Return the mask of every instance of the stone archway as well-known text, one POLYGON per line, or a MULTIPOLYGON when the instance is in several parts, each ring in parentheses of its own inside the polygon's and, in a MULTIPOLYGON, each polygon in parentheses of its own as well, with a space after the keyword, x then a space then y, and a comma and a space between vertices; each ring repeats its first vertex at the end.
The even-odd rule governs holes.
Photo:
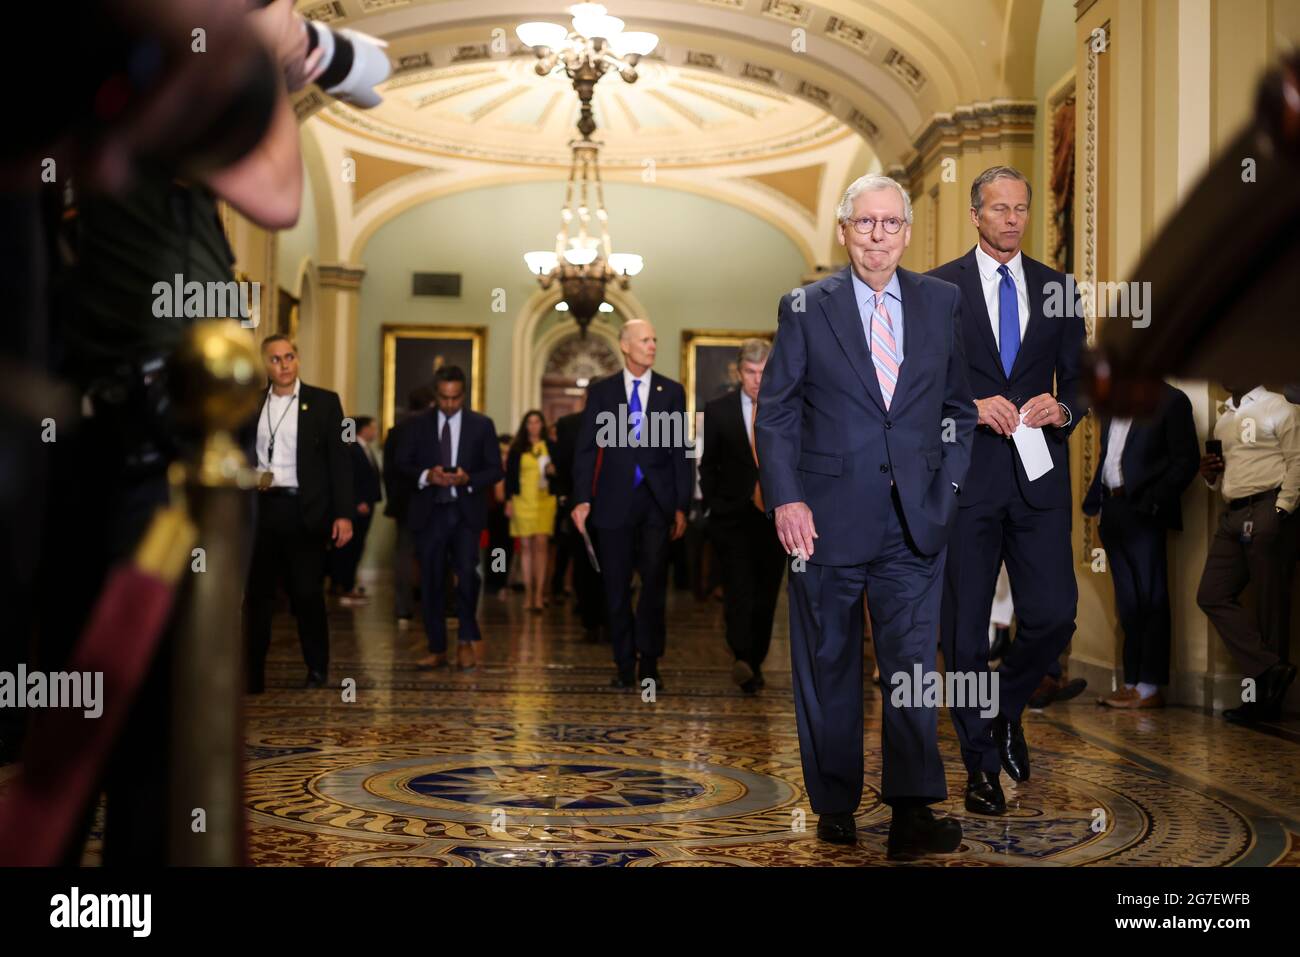
POLYGON ((570 332, 552 346, 544 362, 541 389, 541 407, 547 422, 552 422, 561 416, 581 410, 585 403, 585 387, 589 382, 617 372, 621 366, 618 350, 603 336, 589 333, 585 338, 576 332, 570 332))

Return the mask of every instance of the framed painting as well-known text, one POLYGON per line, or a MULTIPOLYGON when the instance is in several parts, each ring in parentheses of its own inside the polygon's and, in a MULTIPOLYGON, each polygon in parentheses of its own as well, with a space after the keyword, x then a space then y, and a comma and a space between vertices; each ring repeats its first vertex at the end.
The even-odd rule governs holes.
POLYGON ((740 346, 746 339, 757 338, 772 342, 775 330, 683 330, 681 367, 688 408, 688 421, 695 422, 697 411, 702 413, 706 403, 740 387, 740 379, 737 354, 740 346))
POLYGON ((475 411, 483 411, 485 392, 484 371, 487 329, 483 326, 384 325, 382 329, 381 412, 381 429, 384 436, 395 421, 398 410, 405 409, 409 392, 421 384, 430 384, 436 371, 445 365, 457 365, 465 372, 468 407, 475 411))

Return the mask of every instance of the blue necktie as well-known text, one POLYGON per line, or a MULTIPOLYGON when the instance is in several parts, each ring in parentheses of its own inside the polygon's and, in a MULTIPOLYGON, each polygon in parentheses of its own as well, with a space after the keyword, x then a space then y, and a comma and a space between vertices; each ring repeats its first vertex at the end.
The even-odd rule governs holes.
MULTIPOLYGON (((629 418, 633 428, 633 437, 639 442, 641 435, 641 427, 643 416, 643 409, 639 393, 640 380, 634 378, 632 393, 629 408, 629 418)), ((640 465, 635 465, 633 487, 634 489, 643 481, 643 475, 640 465)))
POLYGON ((1009 379, 1020 345, 1020 329, 1016 289, 1007 265, 999 265, 998 271, 1001 276, 999 288, 999 330, 1000 354, 1005 374, 1009 379))

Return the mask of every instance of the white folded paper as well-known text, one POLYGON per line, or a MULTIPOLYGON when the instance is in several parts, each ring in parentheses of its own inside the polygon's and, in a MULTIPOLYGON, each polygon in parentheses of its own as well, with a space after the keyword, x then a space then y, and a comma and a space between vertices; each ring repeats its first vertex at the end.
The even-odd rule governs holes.
POLYGON ((547 466, 551 460, 549 455, 543 454, 538 457, 539 479, 539 488, 544 489, 548 488, 548 480, 545 471, 547 466))
POLYGON ((1026 472, 1029 480, 1033 481, 1045 474, 1054 467, 1047 444, 1041 428, 1025 426, 1022 414, 1021 423, 1011 436, 1026 472))

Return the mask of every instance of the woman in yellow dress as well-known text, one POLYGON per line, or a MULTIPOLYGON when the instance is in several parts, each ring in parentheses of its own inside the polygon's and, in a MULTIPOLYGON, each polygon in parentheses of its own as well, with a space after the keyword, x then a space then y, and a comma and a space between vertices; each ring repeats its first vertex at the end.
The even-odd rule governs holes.
POLYGON ((548 479, 556 473, 545 438, 546 424, 541 411, 531 410, 525 414, 508 454, 506 470, 506 513, 509 518, 511 535, 519 540, 526 594, 526 609, 541 613, 544 603, 548 546, 554 528, 557 504, 555 496, 550 492, 548 479))

